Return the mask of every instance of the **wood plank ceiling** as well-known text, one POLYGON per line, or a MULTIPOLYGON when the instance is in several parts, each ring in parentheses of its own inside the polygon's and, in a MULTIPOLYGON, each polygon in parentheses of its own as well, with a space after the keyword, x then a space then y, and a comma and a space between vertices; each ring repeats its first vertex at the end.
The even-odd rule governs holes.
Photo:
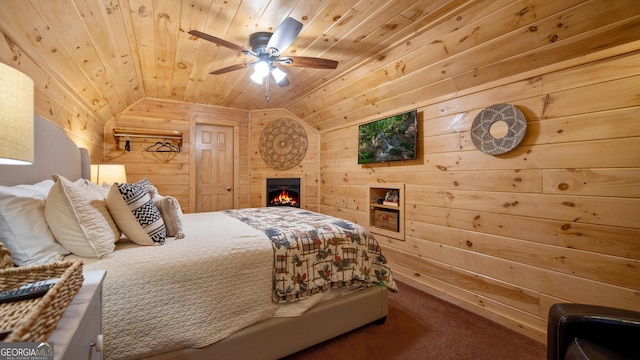
POLYGON ((130 0, 1 0, 0 28, 9 44, 18 47, 17 56, 26 56, 45 67, 44 71, 64 84, 104 121, 109 120, 140 99, 149 97, 251 110, 266 108, 282 108, 333 82, 340 82, 341 77, 377 57, 384 57, 385 50, 409 40, 428 19, 431 12, 449 3, 466 3, 470 1, 394 0, 130 0), (189 35, 188 30, 196 29, 249 49, 249 34, 259 31, 274 31, 286 17, 292 17, 303 23, 303 29, 292 45, 283 55, 320 57, 340 61, 337 70, 323 70, 293 67, 286 67, 291 85, 281 88, 271 86, 270 102, 265 101, 265 87, 249 81, 251 70, 245 69, 221 75, 209 75, 210 71, 252 59, 241 53, 189 35))

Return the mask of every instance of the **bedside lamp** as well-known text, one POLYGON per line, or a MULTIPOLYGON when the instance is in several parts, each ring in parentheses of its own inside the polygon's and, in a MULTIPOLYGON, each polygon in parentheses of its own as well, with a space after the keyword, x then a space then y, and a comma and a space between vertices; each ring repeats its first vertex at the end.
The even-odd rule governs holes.
POLYGON ((91 181, 99 185, 106 183, 110 185, 114 183, 126 183, 127 181, 125 165, 115 164, 91 164, 91 181))
POLYGON ((30 165, 34 160, 34 83, 28 76, 5 64, 0 63, 0 164, 15 165, 30 165))

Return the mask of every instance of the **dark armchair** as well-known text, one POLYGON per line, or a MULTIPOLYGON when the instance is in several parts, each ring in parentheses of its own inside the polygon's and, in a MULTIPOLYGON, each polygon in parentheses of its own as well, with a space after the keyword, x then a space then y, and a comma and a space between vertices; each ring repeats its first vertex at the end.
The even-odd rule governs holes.
POLYGON ((600 360, 627 359, 640 359, 640 313, 633 311, 600 306, 577 304, 560 303, 552 306, 549 312, 547 339, 547 356, 548 360, 596 359, 600 360))

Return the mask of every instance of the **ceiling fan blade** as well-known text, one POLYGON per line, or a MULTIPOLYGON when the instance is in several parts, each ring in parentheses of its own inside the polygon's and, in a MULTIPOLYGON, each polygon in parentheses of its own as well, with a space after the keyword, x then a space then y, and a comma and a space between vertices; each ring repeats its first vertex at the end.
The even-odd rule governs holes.
POLYGON ((278 56, 278 54, 283 53, 293 42, 300 32, 303 25, 299 22, 291 17, 287 17, 279 26, 272 35, 267 44, 267 49, 271 51, 271 49, 275 49, 275 56, 278 56))
POLYGON ((338 65, 338 61, 331 60, 327 59, 310 57, 294 56, 288 56, 286 57, 278 60, 278 61, 290 66, 301 67, 305 67, 321 69, 336 69, 338 65))
POLYGON ((242 69, 244 69, 254 64, 255 63, 242 63, 240 64, 236 64, 229 66, 210 72, 210 74, 217 75, 226 73, 242 69))
POLYGON ((211 42, 228 48, 234 50, 246 53, 251 53, 247 50, 246 50, 240 46, 227 41, 210 35, 196 30, 190 30, 188 33, 192 35, 211 42))

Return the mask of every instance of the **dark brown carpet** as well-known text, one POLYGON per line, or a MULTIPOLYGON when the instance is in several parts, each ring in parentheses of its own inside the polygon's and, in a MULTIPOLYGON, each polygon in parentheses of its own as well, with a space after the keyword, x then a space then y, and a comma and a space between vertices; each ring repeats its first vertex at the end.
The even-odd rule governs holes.
POLYGON ((499 360, 503 359, 532 360, 542 360, 546 358, 546 349, 545 345, 480 316, 467 311, 402 283, 398 283, 399 293, 389 293, 389 312, 386 323, 382 325, 371 324, 289 356, 285 360, 344 359, 418 359, 445 360, 450 359, 499 360))

